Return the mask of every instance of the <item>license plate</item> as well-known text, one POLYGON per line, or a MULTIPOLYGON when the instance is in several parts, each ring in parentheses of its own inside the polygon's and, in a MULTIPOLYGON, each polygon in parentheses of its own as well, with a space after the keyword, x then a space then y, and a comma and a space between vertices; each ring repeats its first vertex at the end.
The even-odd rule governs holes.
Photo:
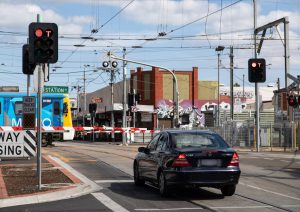
POLYGON ((198 160, 198 167, 212 167, 217 166, 217 167, 221 166, 221 160, 217 159, 200 159, 202 160, 198 160))

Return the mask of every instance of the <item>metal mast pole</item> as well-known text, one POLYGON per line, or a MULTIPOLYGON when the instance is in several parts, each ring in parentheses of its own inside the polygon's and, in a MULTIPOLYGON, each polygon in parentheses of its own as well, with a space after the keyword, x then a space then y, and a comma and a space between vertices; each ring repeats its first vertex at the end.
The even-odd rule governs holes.
MULTIPOLYGON (((126 86, 126 63, 127 62, 123 61, 123 114, 122 123, 122 127, 125 128, 127 127, 126 120, 126 104, 127 106, 126 101, 127 103, 126 98, 127 91, 126 86)), ((126 142, 126 135, 124 132, 122 135, 122 143, 125 144, 126 142)), ((126 55, 126 48, 123 48, 123 59, 125 59, 126 55)))
MULTIPOLYGON (((260 150, 260 139, 259 141, 260 135, 260 130, 259 132, 260 126, 260 119, 259 102, 259 90, 258 83, 255 83, 255 93, 256 111, 256 131, 255 137, 256 141, 256 148, 258 153, 260 150)), ((254 57, 257 58, 257 50, 256 35, 257 19, 257 15, 256 0, 253 0, 253 4, 254 20, 254 57)))
POLYGON ((220 90, 219 92, 220 88, 220 69, 219 71, 220 63, 220 53, 218 53, 218 92, 217 90, 218 100, 217 115, 217 125, 219 128, 220 124, 220 90))
POLYGON ((84 74, 83 78, 84 84, 83 88, 84 90, 83 91, 84 97, 84 101, 83 116, 83 128, 85 125, 85 121, 86 107, 86 81, 85 68, 85 64, 84 67, 84 74))
POLYGON ((111 76, 111 80, 110 78, 111 82, 110 84, 111 86, 111 123, 112 131, 111 135, 112 141, 113 142, 115 141, 114 126, 115 126, 114 119, 114 90, 113 86, 114 76, 114 68, 112 67, 111 58, 109 58, 110 68, 111 76))
POLYGON ((284 48, 285 66, 285 85, 286 91, 288 86, 291 82, 287 77, 287 74, 290 73, 290 63, 289 46, 289 18, 287 17, 285 17, 284 24, 284 48))
POLYGON ((134 88, 133 90, 133 103, 135 110, 134 108, 133 115, 133 126, 135 129, 136 115, 136 111, 135 113, 136 107, 136 99, 135 98, 136 94, 136 90, 134 88))
POLYGON ((233 62, 233 46, 231 46, 230 49, 230 90, 231 102, 230 109, 231 121, 233 121, 234 117, 234 104, 233 89, 233 71, 234 67, 233 62))
MULTIPOLYGON (((41 119, 42 101, 42 64, 37 64, 38 68, 38 102, 37 107, 38 105, 37 122, 37 144, 38 148, 37 149, 37 158, 38 166, 37 164, 38 178, 38 189, 41 190, 41 165, 42 161, 41 160, 42 156, 41 151, 42 135, 41 128, 41 119)), ((40 16, 41 15, 37 14, 37 22, 40 22, 40 16)))
POLYGON ((178 81, 175 75, 171 70, 164 67, 159 66, 146 63, 130 60, 117 57, 113 55, 112 56, 110 52, 109 54, 108 54, 110 57, 111 58, 115 59, 132 63, 137 64, 153 67, 156 67, 167 71, 173 76, 176 90, 176 96, 178 101, 177 102, 175 98, 174 101, 175 102, 176 102, 175 109, 174 118, 176 113, 176 118, 175 118, 177 123, 176 124, 176 125, 180 124, 179 121, 179 94, 178 85, 178 81))

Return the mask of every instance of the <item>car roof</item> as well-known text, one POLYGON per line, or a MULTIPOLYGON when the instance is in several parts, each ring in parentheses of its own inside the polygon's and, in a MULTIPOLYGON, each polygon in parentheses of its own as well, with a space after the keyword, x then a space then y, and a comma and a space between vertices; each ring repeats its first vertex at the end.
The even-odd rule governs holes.
POLYGON ((188 133, 186 134, 192 133, 207 134, 217 134, 212 131, 206 129, 202 129, 196 130, 195 129, 191 130, 173 129, 169 129, 167 130, 163 130, 160 132, 166 132, 172 134, 185 133, 183 134, 188 133))

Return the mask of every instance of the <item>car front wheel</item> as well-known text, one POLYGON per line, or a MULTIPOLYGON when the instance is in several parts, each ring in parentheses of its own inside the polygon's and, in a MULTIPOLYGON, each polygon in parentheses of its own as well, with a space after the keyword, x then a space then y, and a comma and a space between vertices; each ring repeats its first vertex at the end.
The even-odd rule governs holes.
POLYGON ((145 184, 145 180, 141 179, 139 175, 139 172, 137 163, 134 163, 134 181, 135 185, 140 186, 144 185, 145 184))
POLYGON ((225 186, 221 188, 221 193, 222 191, 223 196, 231 196, 235 193, 236 187, 236 185, 227 185, 229 186, 225 186))
POLYGON ((167 182, 164 175, 163 171, 161 171, 159 177, 159 189, 161 196, 165 197, 168 196, 168 189, 167 182))

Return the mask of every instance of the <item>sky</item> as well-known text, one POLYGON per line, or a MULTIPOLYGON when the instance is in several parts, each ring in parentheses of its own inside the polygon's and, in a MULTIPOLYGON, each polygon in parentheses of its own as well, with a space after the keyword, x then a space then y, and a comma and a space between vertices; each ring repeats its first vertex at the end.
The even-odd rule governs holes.
MULTIPOLYGON (((0 76, 2 80, 0 86, 19 86, 21 91, 26 91, 27 81, 26 75, 22 74, 22 47, 27 41, 29 23, 37 21, 37 14, 40 14, 42 22, 57 23, 59 30, 59 58, 57 63, 50 65, 50 81, 44 85, 59 86, 68 86, 72 97, 76 94, 76 86, 83 87, 84 71, 86 75, 86 92, 91 92, 109 85, 109 74, 101 69, 103 61, 108 61, 107 52, 111 51, 115 56, 122 57, 124 48, 126 48, 126 58, 147 64, 165 67, 172 70, 184 70, 191 71, 193 66, 199 68, 198 80, 217 80, 218 66, 218 56, 215 50, 218 45, 226 47, 220 54, 220 83, 228 86, 230 82, 229 60, 229 48, 233 46, 234 64, 234 83, 243 84, 243 74, 245 86, 254 87, 253 83, 248 83, 248 59, 254 58, 253 24, 254 20, 253 9, 253 0, 84 0, 0 0, 0 76), (76 47, 79 43, 83 47, 76 47)), ((257 27, 261 26, 284 17, 289 17, 290 73, 295 76, 300 75, 300 0, 256 0, 257 8, 257 27)), ((268 29, 266 35, 259 58, 265 58, 267 65, 267 80, 259 86, 274 84, 280 77, 281 87, 284 87, 284 45, 280 38, 284 38, 284 31, 283 24, 279 24, 277 28, 268 29)), ((116 82, 122 81, 122 62, 119 60, 119 72, 116 72, 116 82)), ((127 77, 131 70, 142 65, 127 63, 127 77)), ((150 67, 143 66, 144 70, 150 70, 150 67)), ((31 89, 35 83, 31 82, 31 89)))

